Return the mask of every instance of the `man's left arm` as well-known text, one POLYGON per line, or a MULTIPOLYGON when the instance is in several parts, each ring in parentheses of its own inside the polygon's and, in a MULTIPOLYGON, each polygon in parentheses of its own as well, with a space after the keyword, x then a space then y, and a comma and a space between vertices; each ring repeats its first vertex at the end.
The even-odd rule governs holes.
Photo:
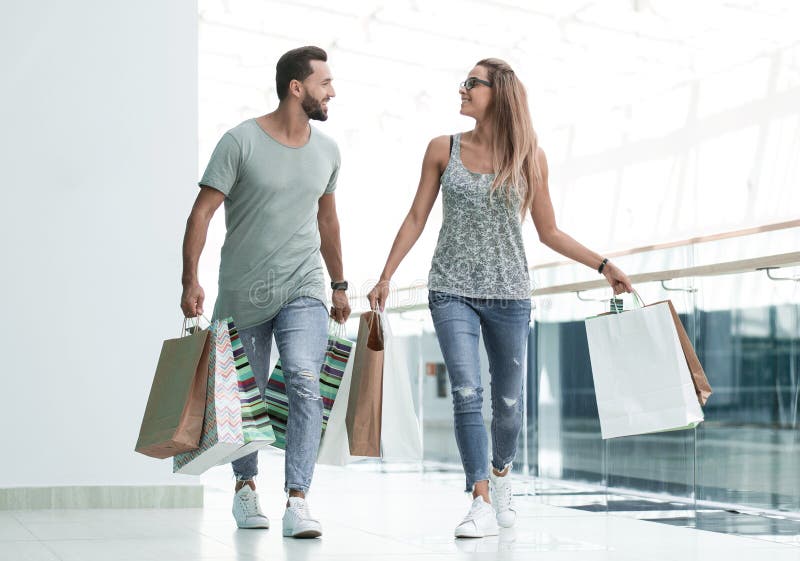
MULTIPOLYGON (((320 199, 317 218, 321 241, 320 251, 324 260, 330 277, 333 282, 340 282, 344 280, 339 224, 335 201, 335 193, 324 194, 320 199)), ((331 317, 340 323, 344 323, 349 317, 351 310, 346 292, 342 290, 333 290, 332 299, 331 317)))

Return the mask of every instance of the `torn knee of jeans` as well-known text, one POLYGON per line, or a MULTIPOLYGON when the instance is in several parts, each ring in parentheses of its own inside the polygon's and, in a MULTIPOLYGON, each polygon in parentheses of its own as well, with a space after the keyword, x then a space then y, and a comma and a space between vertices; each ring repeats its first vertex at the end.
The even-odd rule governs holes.
POLYGON ((303 399, 319 401, 321 397, 318 390, 318 385, 317 379, 313 372, 305 370, 297 372, 291 386, 294 393, 299 397, 303 399), (314 389, 317 389, 316 393, 314 389))
POLYGON ((295 394, 299 397, 303 399, 317 401, 321 399, 321 396, 308 389, 304 387, 300 386, 301 387, 294 387, 293 390, 295 394))
POLYGON ((506 407, 512 408, 513 407, 517 404, 518 400, 519 399, 513 398, 503 397, 502 400, 506 407))
POLYGON ((314 373, 310 371, 306 370, 302 370, 297 373, 297 376, 299 376, 302 378, 310 380, 316 380, 316 377, 314 373))
POLYGON ((481 394, 482 388, 476 387, 466 386, 464 387, 454 388, 452 392, 455 400, 458 402, 468 402, 476 400, 481 398, 481 394))

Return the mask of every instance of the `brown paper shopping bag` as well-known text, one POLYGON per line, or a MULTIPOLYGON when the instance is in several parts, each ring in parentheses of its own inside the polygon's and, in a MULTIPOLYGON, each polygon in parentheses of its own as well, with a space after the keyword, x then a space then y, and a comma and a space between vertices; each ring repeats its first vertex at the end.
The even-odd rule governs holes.
POLYGON ((196 328, 191 335, 164 341, 135 448, 136 452, 157 458, 165 458, 198 448, 203 425, 209 358, 209 330, 196 328))
POLYGON ((379 313, 370 311, 361 316, 358 335, 353 360, 353 367, 346 418, 346 423, 350 452, 354 456, 380 457, 384 352, 382 331, 379 313))
MULTIPOLYGON (((701 405, 705 405, 712 392, 710 385, 704 371, 686 331, 671 301, 665 301, 668 305, 673 319, 682 349, 687 362, 698 400, 701 405)), ((664 302, 659 302, 648 306, 656 305, 664 302)))

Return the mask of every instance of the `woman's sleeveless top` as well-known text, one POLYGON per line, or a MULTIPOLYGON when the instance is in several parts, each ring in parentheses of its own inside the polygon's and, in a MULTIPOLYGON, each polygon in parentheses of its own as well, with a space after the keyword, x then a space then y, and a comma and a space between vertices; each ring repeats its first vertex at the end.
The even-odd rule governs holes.
POLYGON ((449 162, 441 178, 441 187, 443 199, 443 220, 431 266, 428 282, 429 289, 473 298, 490 299, 529 299, 531 289, 527 261, 522 237, 518 197, 509 205, 504 194, 498 191, 490 197, 490 189, 496 175, 474 173, 466 169, 462 163, 460 146, 461 134, 453 135, 449 162))

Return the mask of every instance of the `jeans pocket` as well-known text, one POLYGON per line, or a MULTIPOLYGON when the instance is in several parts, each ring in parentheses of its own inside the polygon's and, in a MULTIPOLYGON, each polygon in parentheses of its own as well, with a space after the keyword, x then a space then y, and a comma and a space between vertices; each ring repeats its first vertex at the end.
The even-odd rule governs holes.
POLYGON ((529 299, 522 299, 518 300, 515 300, 515 301, 521 309, 530 311, 532 308, 532 301, 529 299))
POLYGON ((449 301, 450 297, 447 293, 436 291, 430 290, 428 296, 429 309, 432 309, 441 305, 449 301))

